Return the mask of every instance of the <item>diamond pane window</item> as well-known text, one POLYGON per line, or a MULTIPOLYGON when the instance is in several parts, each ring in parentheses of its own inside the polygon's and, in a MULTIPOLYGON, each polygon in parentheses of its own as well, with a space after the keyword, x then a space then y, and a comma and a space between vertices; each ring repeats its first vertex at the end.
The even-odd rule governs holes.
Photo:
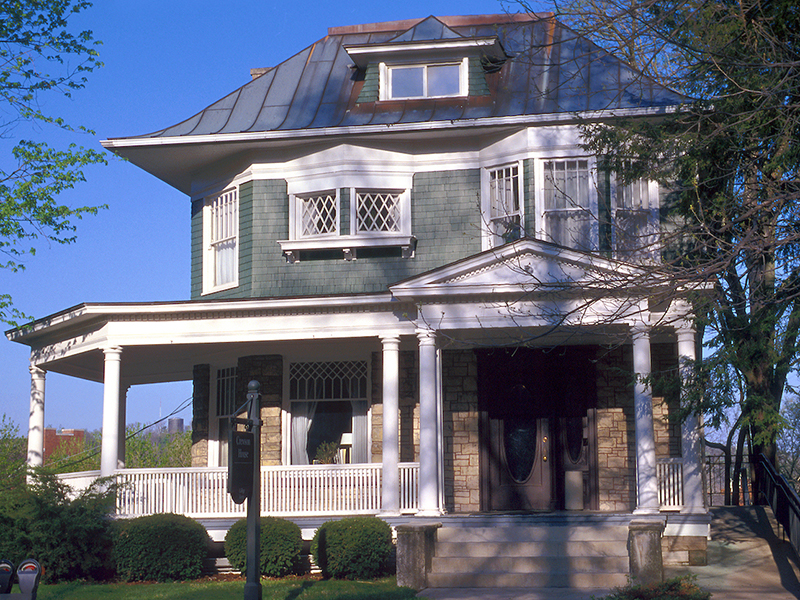
POLYGON ((305 237, 338 234, 339 221, 338 216, 338 204, 336 193, 332 191, 305 197, 297 197, 300 213, 300 236, 305 237))
POLYGON ((402 192, 392 191, 356 191, 356 214, 357 218, 356 227, 356 232, 401 232, 401 204, 402 192))

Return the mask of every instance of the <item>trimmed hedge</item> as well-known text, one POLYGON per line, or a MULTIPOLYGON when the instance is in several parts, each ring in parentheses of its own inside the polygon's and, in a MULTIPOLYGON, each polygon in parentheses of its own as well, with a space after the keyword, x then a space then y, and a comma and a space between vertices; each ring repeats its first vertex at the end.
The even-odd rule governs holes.
POLYGON ((202 573, 203 561, 208 556, 209 544, 209 537, 204 527, 199 523, 185 516, 174 514, 161 514, 141 517, 126 521, 120 521, 115 541, 114 552, 118 576, 127 581, 163 581, 197 579, 202 573))
MULTIPOLYGON (((272 577, 281 577, 297 571, 300 564, 300 555, 302 548, 302 537, 300 528, 293 522, 275 517, 261 517, 260 522, 260 571, 263 576, 272 577)), ((247 549, 247 519, 241 519, 234 524, 226 535, 224 545, 226 555, 231 565, 243 573, 246 569, 247 549)))
POLYGON ((320 568, 324 576, 342 579, 373 579, 385 573, 392 548, 392 529, 387 523, 376 517, 350 517, 339 520, 326 522, 317 530, 312 541, 311 549, 315 562, 320 568))

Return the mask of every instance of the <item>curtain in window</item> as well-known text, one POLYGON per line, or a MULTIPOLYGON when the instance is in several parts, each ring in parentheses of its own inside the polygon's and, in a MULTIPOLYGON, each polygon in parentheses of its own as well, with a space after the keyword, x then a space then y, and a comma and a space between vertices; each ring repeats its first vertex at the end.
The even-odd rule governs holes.
POLYGON ((291 464, 309 464, 307 448, 308 433, 310 429, 317 406, 317 401, 312 401, 308 402, 292 402, 291 441, 291 464))
POLYGON ((352 463, 368 463, 368 429, 367 414, 368 404, 366 400, 351 400, 353 411, 353 442, 351 460, 352 463))

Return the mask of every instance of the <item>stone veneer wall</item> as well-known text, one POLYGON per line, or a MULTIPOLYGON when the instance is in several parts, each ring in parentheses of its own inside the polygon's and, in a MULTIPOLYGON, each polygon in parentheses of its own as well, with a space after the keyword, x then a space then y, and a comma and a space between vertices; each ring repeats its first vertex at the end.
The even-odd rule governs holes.
POLYGON ((629 511, 634 509, 636 493, 635 478, 636 453, 634 416, 633 411, 632 346, 625 345, 612 348, 599 348, 597 357, 598 399, 597 422, 599 511, 629 511))
POLYGON ((671 343, 651 344, 652 370, 654 376, 653 389, 654 432, 655 436, 656 454, 658 458, 680 457, 682 453, 681 423, 677 416, 680 406, 679 381, 677 375, 678 362, 676 345, 671 343))
MULTIPOLYGON (((418 388, 419 382, 418 353, 413 351, 401 351, 398 358, 399 366, 399 380, 400 462, 415 462, 419 460, 419 397, 418 388)), ((382 462, 383 401, 382 396, 382 352, 372 353, 372 400, 371 423, 371 459, 374 464, 382 462)))
POLYGON ((444 485, 445 507, 448 512, 476 512, 480 510, 480 448, 477 383, 477 358, 473 350, 447 350, 442 352, 444 459, 444 485))
POLYGON ((191 463, 192 467, 208 467, 208 446, 209 424, 210 392, 210 366, 206 364, 193 366, 193 405, 191 463))
POLYGON ((248 382, 255 380, 261 384, 260 415, 262 421, 261 432, 261 464, 267 466, 281 465, 282 455, 281 416, 282 403, 283 367, 283 357, 279 355, 241 356, 238 361, 236 383, 236 396, 244 402, 246 398, 248 382))

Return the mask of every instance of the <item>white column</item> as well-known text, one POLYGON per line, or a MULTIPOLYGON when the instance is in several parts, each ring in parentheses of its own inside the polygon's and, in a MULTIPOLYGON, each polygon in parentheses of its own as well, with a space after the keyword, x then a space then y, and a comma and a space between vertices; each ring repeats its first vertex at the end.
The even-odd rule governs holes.
MULTIPOLYGON (((703 489, 702 431, 699 417, 691 413, 682 424, 682 452, 683 464, 684 512, 706 512, 703 489)), ((693 363, 696 358, 696 337, 694 328, 689 323, 685 323, 677 332, 679 367, 681 375, 682 385, 688 380, 693 363)))
POLYGON ((420 444, 419 515, 441 515, 439 506, 438 439, 437 381, 436 372, 437 357, 435 332, 418 329, 419 352, 420 436, 420 444))
POLYGON ((43 466, 44 456, 44 417, 45 383, 46 371, 31 364, 29 370, 31 374, 30 405, 28 440, 27 463, 29 467, 43 466))
POLYGON ((383 352, 383 380, 382 391, 383 413, 382 480, 382 513, 388 515, 400 514, 399 461, 399 349, 400 339, 396 337, 382 338, 383 352))
POLYGON ((653 417, 652 393, 648 380, 651 374, 651 361, 649 328, 642 326, 633 328, 633 365, 635 378, 634 395, 634 405, 637 463, 637 504, 636 513, 655 513, 659 512, 658 488, 653 417))
POLYGON ((118 462, 119 468, 124 468, 126 460, 126 430, 127 394, 130 386, 122 385, 120 388, 119 400, 120 404, 119 413, 118 452, 118 462))
POLYGON ((117 347, 104 349, 104 383, 101 460, 101 477, 112 476, 118 467, 119 455, 120 405, 121 348, 117 347))

